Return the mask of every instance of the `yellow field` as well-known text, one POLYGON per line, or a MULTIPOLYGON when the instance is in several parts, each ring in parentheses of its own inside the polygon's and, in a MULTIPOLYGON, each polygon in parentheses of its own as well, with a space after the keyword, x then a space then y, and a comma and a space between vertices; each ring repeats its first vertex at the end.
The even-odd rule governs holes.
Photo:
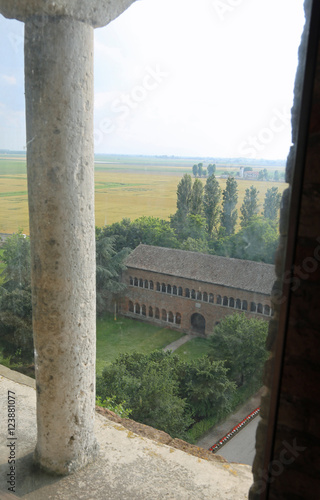
MULTIPOLYGON (((132 220, 143 215, 160 217, 167 220, 176 210, 176 192, 177 186, 182 176, 174 173, 167 173, 161 174, 148 172, 144 173, 140 171, 128 173, 120 169, 119 172, 99 171, 95 173, 96 226, 101 226, 118 221, 125 217, 132 220)), ((25 173, 14 175, 0 175, 0 232, 10 233, 16 231, 20 226, 27 235, 29 226, 28 217, 27 194, 27 182, 25 173)), ((286 187, 286 183, 263 182, 248 180, 238 180, 239 195, 238 206, 239 210, 242 203, 246 188, 255 185, 259 191, 260 208, 262 210, 265 193, 269 187, 277 186, 281 193, 286 187)), ((223 190, 227 179, 218 179, 223 190)), ((201 179, 204 185, 205 179, 201 179)))

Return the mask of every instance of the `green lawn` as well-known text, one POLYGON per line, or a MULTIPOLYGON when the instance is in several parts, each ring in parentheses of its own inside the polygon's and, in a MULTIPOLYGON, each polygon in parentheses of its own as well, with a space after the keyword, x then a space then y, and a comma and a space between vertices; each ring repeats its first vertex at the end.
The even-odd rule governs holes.
POLYGON ((162 328, 145 322, 141 322, 127 318, 120 317, 115 321, 112 315, 108 315, 103 319, 97 319, 97 349, 96 370, 99 375, 101 373, 105 365, 111 363, 120 353, 130 353, 136 350, 142 353, 149 353, 156 349, 160 349, 181 337, 181 333, 166 328, 162 328))
POLYGON ((207 354, 209 341, 208 339, 202 338, 195 338, 191 340, 184 344, 173 353, 176 354, 183 360, 186 361, 191 361, 199 358, 206 354, 207 354))

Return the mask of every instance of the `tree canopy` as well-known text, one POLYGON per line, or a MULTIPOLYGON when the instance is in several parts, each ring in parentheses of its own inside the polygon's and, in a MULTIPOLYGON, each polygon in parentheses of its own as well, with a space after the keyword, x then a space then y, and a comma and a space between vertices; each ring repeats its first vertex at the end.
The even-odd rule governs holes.
POLYGON ((232 177, 228 177, 226 184, 226 188, 223 190, 222 195, 223 200, 222 204, 221 221, 221 225, 224 229, 226 235, 230 235, 234 233, 238 215, 237 212, 236 207, 238 199, 238 188, 236 180, 232 177))

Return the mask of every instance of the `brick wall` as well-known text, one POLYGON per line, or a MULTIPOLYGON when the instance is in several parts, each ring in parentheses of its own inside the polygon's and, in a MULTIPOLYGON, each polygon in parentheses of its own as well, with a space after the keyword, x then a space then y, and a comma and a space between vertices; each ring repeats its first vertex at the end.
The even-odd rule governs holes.
POLYGON ((127 285, 125 297, 121 305, 121 314, 153 322, 163 322, 162 315, 162 310, 173 314, 168 317, 169 326, 187 332, 211 334, 216 323, 222 320, 225 316, 244 311, 248 317, 257 317, 261 319, 269 320, 271 316, 271 297, 261 293, 248 292, 243 290, 210 283, 197 282, 186 278, 179 278, 163 274, 128 268, 123 275, 123 280, 127 285), (197 331, 192 325, 192 318, 194 314, 201 314, 205 319, 205 327, 204 332, 197 331), (155 318, 155 311, 158 307, 160 314, 159 320, 155 318), (138 314, 132 310, 132 304, 137 304, 138 314), (182 321, 177 325, 177 313, 182 321), (152 317, 148 316, 150 306, 152 310, 152 317), (150 290, 150 280, 154 286, 150 290), (176 286, 176 295, 172 290, 176 286), (188 289, 191 296, 186 296, 188 289), (131 300, 131 312, 129 306, 131 300), (146 307, 142 312, 142 306, 146 307))

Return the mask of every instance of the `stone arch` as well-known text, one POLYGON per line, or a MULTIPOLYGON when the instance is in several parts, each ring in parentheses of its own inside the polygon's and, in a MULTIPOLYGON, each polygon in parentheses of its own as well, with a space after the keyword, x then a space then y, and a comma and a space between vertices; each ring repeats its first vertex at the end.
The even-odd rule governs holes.
POLYGON ((149 288, 149 284, 148 280, 144 280, 144 288, 148 289, 149 288))
POLYGON ((149 289, 152 290, 154 289, 154 284, 152 280, 149 282, 149 289))
POLYGON ((160 312, 158 307, 156 307, 155 310, 155 319, 160 319, 160 312))
POLYGON ((185 291, 185 297, 189 298, 190 296, 190 292, 189 288, 186 288, 185 291))
POLYGON ((135 305, 135 310, 136 314, 140 314, 140 306, 137 302, 135 305))
POLYGON ((255 302, 251 302, 250 311, 252 312, 256 312, 256 304, 255 302))
POLYGON ((149 315, 148 313, 149 317, 153 318, 153 309, 150 305, 149 308, 149 315))
POLYGON ((161 291, 161 287, 159 282, 157 282, 156 286, 156 290, 159 291, 161 291))
POLYGON ((269 305, 264 305, 264 314, 268 316, 270 316, 270 314, 271 310, 269 305))
POLYGON ((190 320, 192 329, 195 333, 205 334, 205 330, 206 322, 204 316, 199 313, 193 313, 190 320))
POLYGON ((208 296, 207 292, 204 292, 203 295, 203 300, 204 302, 208 302, 208 296))
POLYGON ((223 298, 223 304, 224 306, 228 306, 228 298, 229 297, 225 296, 223 298))
POLYGON ((230 297, 229 300, 229 307, 234 308, 235 306, 235 302, 233 297, 230 297))
POLYGON ((176 314, 176 323, 177 325, 181 325, 181 315, 178 311, 176 314))
POLYGON ((134 286, 138 286, 139 282, 138 284, 138 280, 135 276, 134 281, 134 286))
POLYGON ((139 280, 139 287, 143 288, 143 280, 141 277, 139 280))
POLYGON ((241 309, 241 301, 240 299, 236 299, 236 301, 235 305, 236 309, 241 309))
POLYGON ((165 309, 162 309, 161 313, 161 317, 162 321, 167 321, 167 313, 165 309))
POLYGON ((132 276, 129 277, 130 284, 132 287, 134 283, 133 278, 132 276))
POLYGON ((243 300, 242 303, 242 310, 247 311, 248 307, 247 301, 245 300, 243 300))
POLYGON ((144 316, 146 316, 146 307, 143 303, 141 310, 141 314, 144 316))
POLYGON ((196 295, 197 299, 197 300, 201 301, 202 299, 202 294, 199 290, 196 295))
POLYGON ((129 301, 129 312, 132 312, 133 314, 134 310, 134 306, 132 301, 129 301))
POLYGON ((178 295, 181 296, 183 295, 183 291, 182 287, 179 287, 178 290, 178 295))
POLYGON ((171 323, 175 322, 174 321, 174 317, 172 312, 170 311, 169 310, 168 317, 168 321, 171 323))
POLYGON ((172 288, 172 293, 173 295, 177 295, 177 288, 174 284, 172 288))
POLYGON ((165 283, 162 283, 161 286, 161 292, 166 293, 166 287, 165 283))
POLYGON ((219 295, 217 295, 216 303, 219 305, 221 305, 222 299, 221 301, 221 296, 219 295))
POLYGON ((196 299, 196 293, 194 289, 192 289, 191 293, 191 297, 192 299, 196 299))
POLYGON ((258 313, 263 314, 263 305, 260 303, 258 303, 257 307, 257 311, 258 313))
POLYGON ((167 293, 170 294, 172 293, 172 288, 170 284, 168 284, 167 287, 167 293))

